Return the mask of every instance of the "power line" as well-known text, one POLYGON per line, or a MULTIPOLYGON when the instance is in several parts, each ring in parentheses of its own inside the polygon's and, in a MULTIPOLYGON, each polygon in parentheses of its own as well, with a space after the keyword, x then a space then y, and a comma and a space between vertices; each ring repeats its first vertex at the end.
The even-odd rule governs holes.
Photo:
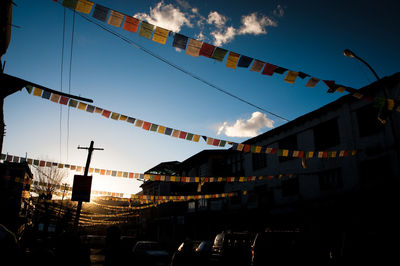
MULTIPOLYGON (((71 39, 70 58, 69 77, 69 89, 68 93, 70 94, 71 92, 71 88, 72 70, 72 62, 73 54, 74 38, 75 24, 76 12, 77 11, 73 10, 73 19, 72 28, 71 39)), ((69 141, 70 123, 70 106, 68 106, 67 119, 67 160, 68 162, 69 148, 69 141)))
POLYGON ((92 23, 98 26, 104 30, 112 34, 126 42, 161 61, 178 70, 186 74, 223 93, 238 100, 258 109, 276 117, 289 123, 289 120, 277 114, 267 110, 252 103, 223 89, 212 83, 192 73, 173 63, 162 57, 147 49, 133 41, 122 35, 114 31, 79 13, 78 14, 79 16, 92 23))

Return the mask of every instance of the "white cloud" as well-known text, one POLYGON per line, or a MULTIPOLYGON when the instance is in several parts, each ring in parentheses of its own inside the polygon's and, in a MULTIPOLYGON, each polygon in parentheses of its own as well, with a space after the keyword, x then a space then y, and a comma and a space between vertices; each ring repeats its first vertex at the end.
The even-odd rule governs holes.
POLYGON ((273 12, 273 14, 277 17, 282 17, 284 14, 284 10, 279 4, 277 7, 273 12))
POLYGON ((214 38, 214 45, 216 46, 220 46, 233 40, 236 35, 236 29, 230 26, 231 27, 226 28, 225 31, 219 30, 211 32, 211 34, 214 38))
POLYGON ((267 16, 262 14, 261 16, 258 16, 257 12, 252 13, 246 16, 242 16, 242 20, 241 18, 242 25, 238 31, 238 33, 242 35, 245 34, 255 34, 253 35, 265 34, 267 33, 266 28, 268 26, 272 26, 276 27, 277 23, 273 20, 267 16))
POLYGON ((267 118, 266 114, 259 112, 254 112, 250 118, 246 120, 242 119, 237 119, 234 124, 229 124, 228 122, 224 122, 218 129, 217 135, 224 133, 227 137, 254 137, 260 134, 259 130, 265 127, 270 128, 274 128, 274 120, 267 118))
POLYGON ((213 23, 217 28, 221 28, 226 24, 227 20, 227 17, 224 16, 215 11, 211 12, 210 12, 207 19, 207 23, 212 25, 213 23))
POLYGON ((141 20, 144 20, 152 24, 171 30, 175 32, 179 32, 182 26, 186 25, 189 27, 193 27, 190 21, 185 13, 181 12, 179 8, 176 7, 171 4, 165 4, 162 0, 153 8, 150 7, 150 14, 142 13, 138 13, 133 16, 141 20))
POLYGON ((187 1, 183 0, 176 0, 176 1, 179 5, 185 9, 190 9, 191 7, 189 3, 187 1))

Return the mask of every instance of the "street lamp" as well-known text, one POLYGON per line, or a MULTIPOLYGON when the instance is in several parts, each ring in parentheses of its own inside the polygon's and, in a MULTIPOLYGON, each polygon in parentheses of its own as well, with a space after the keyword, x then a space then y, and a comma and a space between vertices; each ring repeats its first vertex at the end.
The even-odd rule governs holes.
POLYGON ((344 55, 347 57, 351 58, 355 58, 357 59, 367 66, 373 73, 379 82, 380 80, 380 78, 375 71, 366 61, 359 57, 352 51, 349 49, 345 49, 344 51, 344 55))

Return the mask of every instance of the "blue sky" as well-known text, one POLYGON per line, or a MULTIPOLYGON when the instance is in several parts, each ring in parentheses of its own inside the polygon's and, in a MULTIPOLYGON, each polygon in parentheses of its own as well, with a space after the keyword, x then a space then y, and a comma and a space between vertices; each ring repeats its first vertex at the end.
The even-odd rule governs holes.
MULTIPOLYGON (((372 65, 381 77, 391 75, 399 70, 400 51, 399 17, 396 13, 400 6, 398 1, 199 1, 122 1, 100 0, 95 2, 114 10, 129 14, 154 24, 232 51, 296 71, 302 71, 312 76, 356 88, 362 87, 374 81, 374 77, 367 68, 355 60, 343 56, 343 50, 349 48, 372 65)), ((255 113, 259 110, 224 94, 160 61, 76 15, 70 85, 69 77, 73 12, 66 9, 66 23, 62 91, 94 99, 94 105, 147 121, 198 134, 238 142, 244 141, 255 134, 260 134, 286 122, 269 114, 255 113)), ((94 152, 91 167, 135 172, 143 172, 161 162, 175 160, 181 161, 202 150, 214 148, 201 141, 196 143, 142 130, 125 122, 116 121, 78 110, 65 108, 22 91, 6 98, 4 108, 7 133, 4 140, 3 153, 42 159, 80 165, 84 165, 88 152, 76 149, 78 145, 88 146, 91 140, 105 151, 94 152)), ((321 82, 314 88, 305 87, 306 80, 297 79, 293 85, 284 81, 285 75, 266 76, 243 68, 232 69, 225 67, 226 57, 222 63, 205 57, 192 57, 172 47, 173 38, 169 37, 165 46, 121 29, 99 22, 171 62, 221 88, 258 106, 291 120, 339 98, 341 93, 328 94, 326 86, 321 82)), ((50 0, 19 0, 13 10, 13 24, 21 28, 13 28, 10 46, 3 59, 6 63, 6 73, 61 91, 61 62, 64 7, 50 0)), ((92 188, 115 192, 136 193, 140 182, 96 175, 92 188)))

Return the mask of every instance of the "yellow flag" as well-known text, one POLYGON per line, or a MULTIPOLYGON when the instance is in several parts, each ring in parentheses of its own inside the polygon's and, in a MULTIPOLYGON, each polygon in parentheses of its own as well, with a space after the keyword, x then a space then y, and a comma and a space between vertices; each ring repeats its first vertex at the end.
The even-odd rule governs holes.
POLYGON ((79 101, 78 108, 78 109, 82 110, 86 110, 87 104, 80 102, 79 101))
POLYGON ((164 134, 166 128, 164 126, 160 126, 159 125, 158 130, 157 132, 161 134, 164 134))
POLYGON ((394 108, 395 103, 393 99, 387 99, 387 109, 390 111, 392 111, 394 108))
POLYGON ((285 149, 283 149, 282 152, 282 156, 287 157, 289 152, 289 150, 285 149))
POLYGON ((258 153, 260 153, 262 148, 261 146, 256 146, 255 152, 258 153))
POLYGON ((59 100, 61 96, 57 94, 52 93, 50 100, 56 103, 58 103, 59 100))
POLYGON ((119 120, 126 121, 127 120, 127 116, 123 115, 120 115, 119 120))
POLYGON ((231 51, 230 51, 227 59, 226 66, 227 67, 234 69, 236 69, 237 63, 239 59, 240 55, 240 54, 235 53, 231 51))
POLYGON ((298 72, 293 71, 289 71, 286 76, 284 80, 289 83, 291 84, 295 84, 294 83, 299 74, 298 72))
POLYGON ((200 137, 200 135, 194 135, 192 141, 197 142, 199 141, 200 137))
POLYGON ((164 29, 160 27, 157 27, 154 33, 153 38, 152 40, 156 42, 161 44, 165 44, 169 33, 169 30, 164 29))
POLYGON ((342 86, 339 86, 336 90, 341 93, 343 93, 345 90, 346 89, 342 86))
POLYGON ((34 86, 34 90, 33 95, 35 96, 39 96, 39 98, 42 94, 42 92, 43 90, 39 88, 35 87, 34 86))
POLYGON ((202 46, 202 42, 191 38, 188 43, 186 50, 186 54, 196 57, 200 56, 199 55, 199 52, 202 46))
POLYGON ((90 13, 92 8, 94 4, 94 3, 87 0, 79 0, 76 7, 76 11, 86 14, 88 14, 90 13))
POLYGON ((117 27, 121 27, 122 22, 125 16, 117 11, 111 10, 109 18, 107 23, 110 25, 117 27))

